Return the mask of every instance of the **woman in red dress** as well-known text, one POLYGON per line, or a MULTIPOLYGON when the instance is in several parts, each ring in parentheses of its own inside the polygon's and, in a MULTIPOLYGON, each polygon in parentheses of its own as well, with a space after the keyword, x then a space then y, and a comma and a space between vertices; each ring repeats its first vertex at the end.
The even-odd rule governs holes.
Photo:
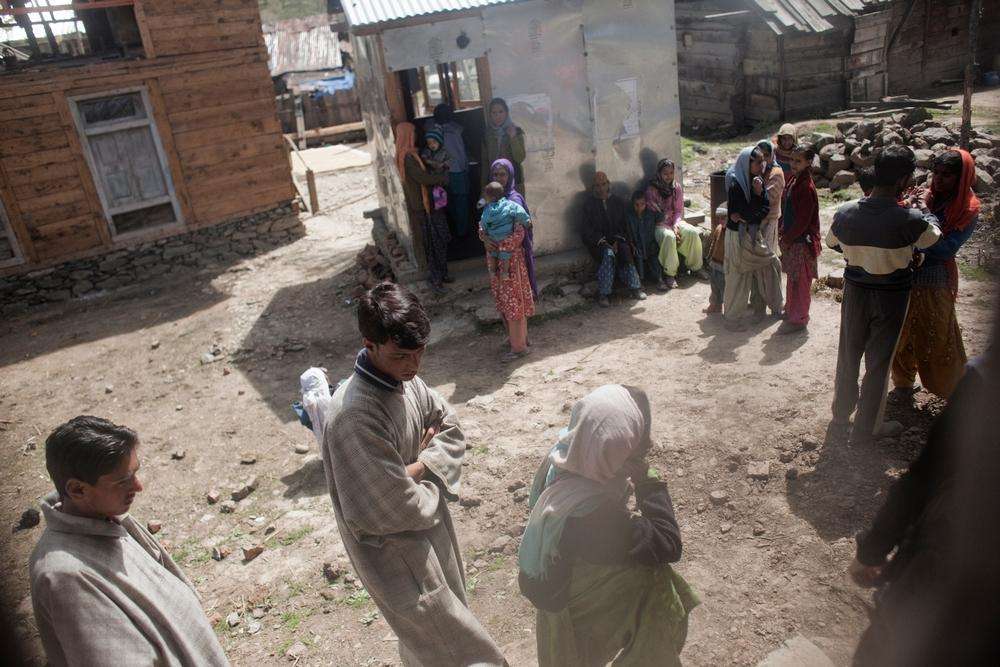
POLYGON ((504 320, 509 335, 510 349, 503 357, 504 361, 511 361, 529 354, 527 328, 527 318, 534 314, 534 301, 526 264, 523 243, 526 230, 522 225, 515 225, 514 232, 499 243, 492 242, 481 227, 479 231, 480 238, 486 247, 487 253, 499 251, 511 253, 509 279, 503 278, 492 271, 490 276, 491 290, 498 311, 504 320))

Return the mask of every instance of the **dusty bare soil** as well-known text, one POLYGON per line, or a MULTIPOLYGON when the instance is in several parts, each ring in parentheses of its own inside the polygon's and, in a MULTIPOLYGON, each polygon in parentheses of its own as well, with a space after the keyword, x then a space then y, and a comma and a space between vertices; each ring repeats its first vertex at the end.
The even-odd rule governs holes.
MULTIPOLYGON (((291 413, 301 371, 312 365, 326 366, 334 378, 347 376, 359 343, 351 311, 343 301, 354 255, 370 238, 362 211, 374 206, 372 174, 359 169, 326 177, 322 187, 327 214, 307 220, 308 235, 291 245, 233 266, 32 313, 1 323, 0 335, 0 522, 8 527, 49 488, 42 451, 45 435, 61 421, 82 413, 101 415, 139 430, 145 488, 133 508, 137 518, 163 521, 162 540, 193 579, 234 665, 267 664, 359 665, 398 663, 396 642, 364 592, 355 588, 331 510, 315 440, 291 413), (259 478, 259 487, 229 515, 205 500, 215 488, 225 497, 251 475, 259 478), (240 547, 265 546, 262 555, 245 564, 240 547), (215 547, 233 550, 225 559, 212 560, 215 547), (212 348, 220 350, 219 361, 202 363, 212 348), (232 627, 224 620, 235 611, 240 621, 232 627)), ((771 320, 743 334, 724 332, 720 321, 700 313, 708 298, 708 284, 683 282, 679 290, 603 310, 594 308, 531 326, 534 354, 516 366, 499 363, 503 335, 495 331, 456 334, 431 346, 421 375, 457 407, 470 441, 463 504, 453 507, 467 566, 471 605, 516 666, 534 663, 533 610, 517 592, 515 544, 527 515, 523 489, 568 417, 568 405, 598 385, 613 382, 637 383, 649 390, 655 414, 653 462, 669 481, 686 546, 678 568, 701 595, 683 658, 689 665, 753 665, 790 635, 805 634, 839 664, 847 664, 871 599, 843 574, 853 553, 853 537, 874 514, 889 483, 915 455, 940 402, 920 393, 913 405, 890 405, 890 416, 906 424, 905 435, 870 448, 852 450, 826 437, 839 323, 836 293, 822 289, 814 301, 808 335, 777 337, 771 320), (761 480, 747 475, 750 462, 769 462, 769 475, 761 480), (715 506, 708 495, 724 491, 729 501, 715 506)), ((1 604, 17 611, 19 636, 37 657, 36 632, 27 597, 26 560, 42 527, 21 531, 0 530, 1 604)), ((983 350, 995 302, 993 285, 976 272, 964 279, 958 310, 970 356, 983 350)))

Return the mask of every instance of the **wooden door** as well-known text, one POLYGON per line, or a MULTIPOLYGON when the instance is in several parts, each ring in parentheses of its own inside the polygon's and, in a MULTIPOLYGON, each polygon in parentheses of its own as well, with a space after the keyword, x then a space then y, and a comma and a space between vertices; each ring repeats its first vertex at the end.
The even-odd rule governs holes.
POLYGON ((891 10, 885 10, 855 17, 855 28, 848 69, 850 78, 850 96, 852 101, 865 101, 878 100, 885 95, 885 76, 886 72, 885 49, 890 26, 891 10))

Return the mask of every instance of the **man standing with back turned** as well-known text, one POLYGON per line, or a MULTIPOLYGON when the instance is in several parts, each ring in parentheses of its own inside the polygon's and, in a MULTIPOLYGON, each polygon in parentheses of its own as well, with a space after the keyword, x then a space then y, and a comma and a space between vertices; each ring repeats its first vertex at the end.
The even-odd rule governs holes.
POLYGON ((97 417, 79 416, 56 428, 45 442, 46 466, 57 491, 40 502, 47 525, 33 552, 29 564, 32 601, 39 631, 49 662, 53 666, 139 665, 220 667, 229 665, 191 584, 156 539, 128 513, 135 497, 144 488, 137 476, 139 438, 134 431, 97 417))
POLYGON ((881 423, 891 362, 907 312, 915 252, 933 246, 941 236, 936 217, 925 209, 903 208, 898 202, 902 193, 910 187, 915 166, 914 154, 908 147, 887 146, 875 161, 875 186, 870 197, 843 205, 837 212, 826 240, 830 247, 843 253, 847 262, 841 314, 841 323, 833 406, 833 426, 846 432, 851 414, 857 408, 851 438, 852 443, 867 443, 876 436, 881 423), (857 382, 862 356, 866 367, 859 398, 857 382))
POLYGON ((455 532, 445 500, 457 498, 466 443, 452 408, 416 375, 430 332, 430 321, 415 295, 398 285, 383 282, 361 297, 358 306, 358 324, 365 344, 356 361, 354 374, 336 390, 332 402, 334 412, 324 431, 323 461, 338 525, 347 552, 357 574, 397 636, 404 666, 449 667, 506 664, 497 646, 466 605, 463 565, 455 532))

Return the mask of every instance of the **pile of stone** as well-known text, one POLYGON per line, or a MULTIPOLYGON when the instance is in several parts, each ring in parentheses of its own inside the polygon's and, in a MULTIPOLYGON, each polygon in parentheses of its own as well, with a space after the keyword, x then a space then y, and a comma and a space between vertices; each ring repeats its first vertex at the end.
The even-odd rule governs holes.
MULTIPOLYGON (((825 133, 816 133, 807 136, 804 142, 812 146, 816 152, 812 168, 817 187, 834 191, 848 187, 857 182, 857 174, 860 169, 873 165, 876 158, 887 145, 906 145, 914 150, 917 160, 915 179, 918 185, 926 182, 935 157, 959 145, 960 131, 956 125, 934 120, 928 109, 917 107, 891 116, 886 119, 838 122, 836 135, 825 133)), ((970 149, 977 162, 977 182, 975 187, 976 193, 985 194, 993 191, 995 178, 1000 178, 1000 138, 985 131, 973 128, 971 136, 970 149)))
MULTIPOLYGON (((358 253, 356 259, 354 278, 354 286, 351 290, 351 296, 355 298, 359 297, 377 284, 385 280, 395 281, 391 260, 378 247, 369 243, 365 248, 358 253)), ((390 253, 398 253, 400 257, 405 257, 405 253, 394 234, 390 236, 396 245, 386 246, 390 253)))

